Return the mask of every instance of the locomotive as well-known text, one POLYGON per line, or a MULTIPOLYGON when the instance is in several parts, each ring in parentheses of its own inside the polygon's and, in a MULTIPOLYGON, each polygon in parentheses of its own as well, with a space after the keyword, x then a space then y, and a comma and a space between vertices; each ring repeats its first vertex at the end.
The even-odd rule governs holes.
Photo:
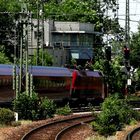
MULTIPOLYGON (((86 70, 82 70, 72 69, 64 67, 36 66, 29 66, 28 68, 29 73, 31 73, 33 77, 33 79, 34 91, 39 94, 38 95, 42 97, 46 97, 46 96, 50 99, 52 99, 57 102, 65 103, 70 102, 76 103, 76 104, 80 102, 85 103, 94 103, 95 99, 97 101, 102 101, 106 96, 104 89, 104 77, 102 73, 100 71, 96 70, 92 71, 87 69, 86 70)), ((13 82, 13 65, 0 64, 0 103, 12 102, 13 99, 14 101, 15 96, 15 92, 12 88, 13 82)))

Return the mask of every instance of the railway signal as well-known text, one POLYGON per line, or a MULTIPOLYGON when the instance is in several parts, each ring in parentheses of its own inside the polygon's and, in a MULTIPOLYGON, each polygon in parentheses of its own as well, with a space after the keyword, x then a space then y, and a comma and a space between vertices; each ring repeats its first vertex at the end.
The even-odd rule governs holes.
POLYGON ((128 47, 124 46, 124 51, 123 49, 124 53, 124 57, 127 61, 129 59, 130 55, 130 49, 128 47))

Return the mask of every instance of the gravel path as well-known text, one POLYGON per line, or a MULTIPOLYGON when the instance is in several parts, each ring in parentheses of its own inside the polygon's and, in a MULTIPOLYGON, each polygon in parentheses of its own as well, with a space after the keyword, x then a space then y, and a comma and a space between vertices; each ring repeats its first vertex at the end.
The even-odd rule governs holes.
MULTIPOLYGON (((57 116, 55 117, 50 119, 39 121, 33 122, 28 124, 24 124, 16 127, 6 127, 0 128, 0 140, 20 140, 21 137, 27 132, 31 129, 37 126, 38 125, 48 122, 50 122, 56 120, 66 118, 63 116, 57 116)), ((95 139, 90 139, 87 137, 94 135, 96 136, 97 135, 96 132, 93 132, 91 127, 86 127, 82 128, 82 134, 80 131, 76 133, 79 135, 74 135, 75 138, 74 139, 76 138, 76 140, 83 140, 83 137, 86 140, 93 140, 95 139)), ((124 139, 129 131, 130 131, 134 128, 138 126, 140 126, 140 123, 136 124, 138 125, 131 126, 127 126, 127 127, 122 130, 124 131, 118 131, 115 136, 110 137, 106 140, 124 140, 124 139)))

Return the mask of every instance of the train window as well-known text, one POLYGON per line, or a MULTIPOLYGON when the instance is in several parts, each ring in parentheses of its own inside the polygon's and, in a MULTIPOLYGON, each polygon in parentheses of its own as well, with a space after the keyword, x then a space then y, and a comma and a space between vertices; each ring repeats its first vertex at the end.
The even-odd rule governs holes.
POLYGON ((43 79, 43 85, 41 86, 45 87, 46 85, 46 80, 43 79))
POLYGON ((9 79, 8 85, 11 85, 12 83, 12 79, 9 79))
POLYGON ((7 79, 7 85, 10 85, 10 79, 7 79))
POLYGON ((48 80, 46 80, 46 86, 48 89, 48 80))
POLYGON ((0 85, 2 85, 2 80, 0 78, 0 85))
POLYGON ((49 81, 48 84, 49 87, 52 87, 52 81, 49 81))
POLYGON ((6 79, 3 79, 3 85, 5 85, 6 81, 6 79))
POLYGON ((62 87, 64 87, 64 81, 62 81, 61 86, 62 87))
POLYGON ((66 86, 66 82, 64 82, 64 88, 66 86))
POLYGON ((45 80, 43 78, 42 83, 43 88, 45 85, 45 80))
POLYGON ((7 79, 6 84, 7 85, 9 85, 10 81, 11 80, 7 79))
POLYGON ((4 85, 7 85, 7 79, 5 79, 5 81, 4 85))
POLYGON ((56 81, 51 81, 51 87, 53 87, 53 89, 56 85, 56 81))
POLYGON ((39 88, 40 86, 41 88, 43 84, 43 80, 40 80, 39 88))

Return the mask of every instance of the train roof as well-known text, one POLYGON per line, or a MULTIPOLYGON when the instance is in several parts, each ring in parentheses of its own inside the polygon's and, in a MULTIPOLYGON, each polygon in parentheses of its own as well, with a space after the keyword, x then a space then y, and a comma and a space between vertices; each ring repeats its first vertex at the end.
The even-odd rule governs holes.
POLYGON ((44 76, 59 77, 71 77, 72 75, 72 74, 68 68, 60 67, 54 67, 50 66, 52 67, 40 66, 31 66, 30 68, 29 66, 30 72, 31 72, 33 76, 44 76))
POLYGON ((92 71, 87 70, 86 73, 87 76, 94 77, 103 77, 103 73, 102 75, 101 71, 96 70, 92 71))
POLYGON ((100 71, 96 70, 93 71, 89 70, 78 70, 80 71, 76 70, 74 71, 76 71, 78 76, 85 77, 83 76, 90 77, 103 77, 103 75, 100 71))
POLYGON ((13 66, 11 65, 4 64, 0 64, 0 75, 4 76, 8 76, 11 75, 9 76, 13 75, 13 66))
MULTIPOLYGON (((67 68, 59 67, 39 66, 29 66, 29 72, 34 76, 44 76, 59 77, 71 77, 72 75, 71 71, 67 68)), ((13 65, 1 64, 0 65, 0 75, 3 76, 12 76, 13 74, 13 65)), ((18 73, 19 69, 17 66, 17 69, 16 67, 18 73)), ((22 70, 25 71, 25 70, 26 69, 22 70)))
MULTIPOLYGON (((103 77, 103 75, 100 71, 96 70, 92 71, 88 70, 80 70, 78 71, 79 70, 69 69, 64 67, 60 67, 44 66, 29 66, 29 73, 30 73, 34 76, 42 76, 46 77, 44 76, 59 77, 72 77, 72 75, 73 71, 77 71, 77 72, 78 76, 82 76, 81 77, 83 76, 92 77, 103 77)), ((0 76, 12 76, 13 74, 13 65, 1 64, 0 65, 0 76)), ((17 72, 20 70, 18 69, 20 68, 16 67, 17 72)), ((24 70, 25 72, 25 69, 24 70)))

